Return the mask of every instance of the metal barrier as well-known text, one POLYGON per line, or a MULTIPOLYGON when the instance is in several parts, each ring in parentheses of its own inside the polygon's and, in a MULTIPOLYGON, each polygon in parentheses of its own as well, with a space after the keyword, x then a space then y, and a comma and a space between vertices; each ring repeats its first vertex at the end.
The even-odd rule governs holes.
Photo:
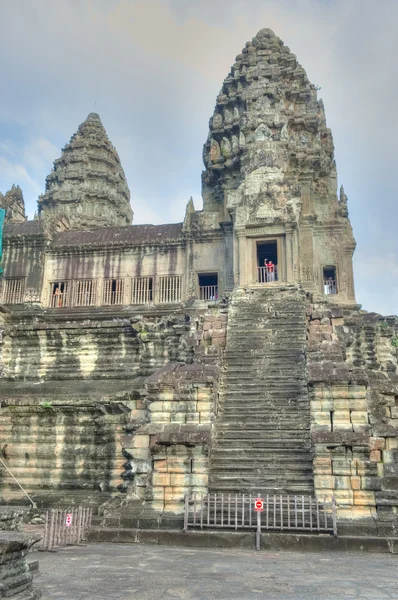
POLYGON ((255 496, 211 493, 206 495, 193 494, 185 496, 184 531, 193 528, 202 528, 247 529, 258 529, 258 514, 260 514, 260 530, 295 531, 330 533, 337 536, 336 502, 334 497, 328 502, 325 497, 323 502, 314 497, 301 495, 263 495, 263 513, 255 511, 255 496))
POLYGON ((70 545, 79 545, 85 538, 86 530, 90 528, 92 519, 92 509, 79 507, 78 509, 66 510, 50 509, 46 514, 43 542, 41 550, 50 551, 58 547, 70 545))

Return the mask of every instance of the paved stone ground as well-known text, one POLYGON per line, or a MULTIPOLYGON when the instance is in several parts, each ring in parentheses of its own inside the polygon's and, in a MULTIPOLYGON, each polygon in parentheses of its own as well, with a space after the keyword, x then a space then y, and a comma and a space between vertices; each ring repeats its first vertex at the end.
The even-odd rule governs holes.
POLYGON ((63 549, 56 553, 41 553, 34 555, 40 559, 40 572, 35 578, 35 585, 43 591, 43 600, 256 600, 263 598, 270 600, 285 600, 398 599, 398 555, 382 554, 314 553, 302 553, 282 552, 272 553, 243 550, 224 550, 173 548, 162 546, 111 544, 92 544, 85 547, 63 549))

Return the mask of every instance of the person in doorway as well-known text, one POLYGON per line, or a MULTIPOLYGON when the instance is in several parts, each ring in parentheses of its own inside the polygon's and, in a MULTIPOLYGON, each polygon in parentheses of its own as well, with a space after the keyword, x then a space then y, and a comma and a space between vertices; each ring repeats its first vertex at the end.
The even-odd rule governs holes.
POLYGON ((62 305, 62 298, 60 290, 58 286, 55 290, 54 294, 55 298, 55 302, 54 303, 55 307, 61 307, 62 305))
POLYGON ((271 259, 267 265, 267 282, 274 282, 275 280, 275 266, 271 259))

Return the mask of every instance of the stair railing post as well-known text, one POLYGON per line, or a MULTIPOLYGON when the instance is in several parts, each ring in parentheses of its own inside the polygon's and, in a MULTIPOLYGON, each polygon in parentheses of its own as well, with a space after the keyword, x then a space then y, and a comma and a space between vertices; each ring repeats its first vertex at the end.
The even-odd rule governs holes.
POLYGON ((334 494, 332 497, 332 507, 333 527, 333 534, 336 538, 337 536, 337 513, 336 500, 334 494))
POLYGON ((257 512, 257 520, 256 539, 256 550, 259 551, 261 546, 261 512, 259 509, 257 512))
POLYGON ((185 496, 185 500, 184 519, 184 526, 183 530, 185 533, 188 529, 188 516, 189 500, 189 496, 187 493, 185 496))

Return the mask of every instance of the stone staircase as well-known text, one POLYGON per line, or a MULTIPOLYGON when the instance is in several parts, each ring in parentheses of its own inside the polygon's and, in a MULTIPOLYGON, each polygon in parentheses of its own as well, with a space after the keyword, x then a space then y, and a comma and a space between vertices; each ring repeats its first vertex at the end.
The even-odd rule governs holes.
POLYGON ((305 350, 306 344, 306 329, 305 296, 296 286, 284 286, 249 290, 246 294, 238 291, 232 295, 229 313, 225 359, 225 368, 221 388, 219 412, 215 427, 215 434, 211 452, 209 490, 213 492, 226 493, 270 493, 313 494, 313 482, 309 401, 307 387, 305 350))

